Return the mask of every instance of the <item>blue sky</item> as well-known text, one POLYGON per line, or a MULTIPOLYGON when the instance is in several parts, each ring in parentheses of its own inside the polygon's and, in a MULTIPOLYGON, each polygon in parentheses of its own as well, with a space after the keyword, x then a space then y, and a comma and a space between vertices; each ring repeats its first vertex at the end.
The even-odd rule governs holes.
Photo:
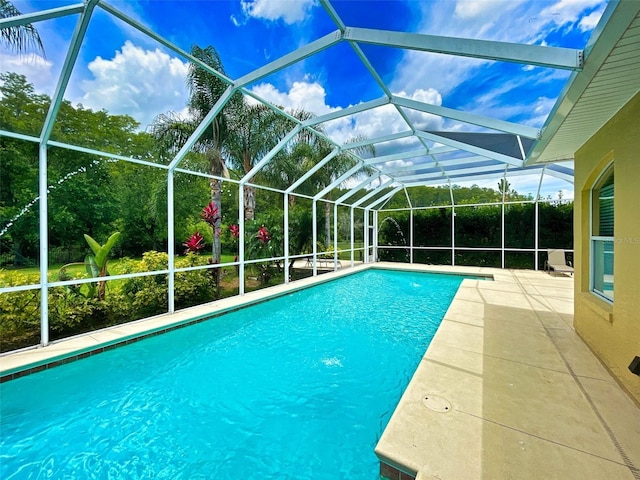
MULTIPOLYGON (((112 0, 110 4, 188 52, 193 44, 204 47, 212 44, 220 54, 228 77, 235 79, 338 28, 320 4, 312 0, 182 1, 157 0, 137 1, 112 0)), ((606 5, 606 0, 504 0, 361 1, 335 1, 331 4, 347 26, 511 42, 579 48, 585 46, 606 5)), ((542 68, 403 50, 365 44, 361 49, 393 94, 537 127, 541 127, 570 73, 542 68)), ((145 128, 156 115, 170 111, 186 113, 185 106, 188 93, 184 82, 189 62, 97 7, 64 98, 89 108, 129 114, 145 128)), ((303 60, 248 87, 263 98, 288 108, 301 107, 320 115, 384 95, 349 45, 343 43, 303 60)), ((52 95, 77 15, 36 24, 45 44, 46 59, 28 55, 17 56, 0 49, 0 70, 23 72, 39 91, 52 95)), ((359 134, 370 138, 404 128, 393 109, 381 109, 327 124, 326 131, 339 142, 359 134)), ((416 112, 415 118, 420 128, 464 130, 467 126, 416 112)), ((71 1, 17 1, 13 3, 24 13, 78 3, 71 1)))

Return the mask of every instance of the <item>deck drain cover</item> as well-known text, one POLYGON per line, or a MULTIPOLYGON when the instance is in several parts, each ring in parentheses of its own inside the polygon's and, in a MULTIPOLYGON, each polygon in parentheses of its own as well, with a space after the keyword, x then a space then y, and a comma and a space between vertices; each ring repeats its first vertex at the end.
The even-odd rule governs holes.
POLYGON ((450 402, 443 397, 437 395, 427 394, 423 396, 423 402, 426 407, 436 412, 443 413, 449 412, 452 408, 450 402))

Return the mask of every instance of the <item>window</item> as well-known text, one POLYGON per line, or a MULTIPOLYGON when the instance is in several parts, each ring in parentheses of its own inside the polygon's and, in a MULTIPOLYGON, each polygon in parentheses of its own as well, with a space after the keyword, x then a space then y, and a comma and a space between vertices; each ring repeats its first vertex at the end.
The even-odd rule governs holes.
POLYGON ((603 173, 592 189, 591 202, 591 237, 590 288, 593 292, 613 303, 614 267, 614 171, 612 165, 603 173))

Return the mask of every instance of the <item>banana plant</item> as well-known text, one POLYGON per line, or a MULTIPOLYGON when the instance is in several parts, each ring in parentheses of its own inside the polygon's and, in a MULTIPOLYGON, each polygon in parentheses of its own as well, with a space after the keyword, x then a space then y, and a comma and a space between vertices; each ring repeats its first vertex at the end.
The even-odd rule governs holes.
MULTIPOLYGON (((109 275, 107 269, 108 255, 120 236, 120 232, 116 232, 109 237, 106 243, 102 246, 91 237, 85 234, 84 236, 93 253, 86 255, 83 262, 76 262, 67 264, 61 267, 58 272, 58 280, 63 281, 70 280, 75 277, 69 272, 77 269, 73 267, 83 267, 87 275, 91 277, 105 277, 109 275)), ((71 285, 64 288, 69 292, 81 295, 87 298, 97 297, 102 300, 105 295, 106 282, 102 281, 97 284, 93 282, 80 285, 71 285)))
MULTIPOLYGON (((94 254, 85 256, 85 262, 91 270, 91 275, 94 277, 104 277, 108 276, 107 266, 108 262, 108 255, 120 236, 120 232, 115 232, 110 236, 105 244, 101 245, 89 235, 84 234, 84 237, 94 254)), ((106 281, 103 280, 98 282, 97 296, 99 300, 103 300, 105 295, 106 281)))

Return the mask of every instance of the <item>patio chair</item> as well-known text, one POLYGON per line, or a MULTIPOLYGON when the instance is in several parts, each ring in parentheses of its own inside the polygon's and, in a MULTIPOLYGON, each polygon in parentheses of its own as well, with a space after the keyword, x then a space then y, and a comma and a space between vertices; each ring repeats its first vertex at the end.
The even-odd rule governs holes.
POLYGON ((561 249, 549 249, 548 252, 548 257, 545 263, 545 270, 551 275, 551 271, 565 273, 569 273, 573 276, 574 269, 570 262, 566 262, 565 250, 561 249))

